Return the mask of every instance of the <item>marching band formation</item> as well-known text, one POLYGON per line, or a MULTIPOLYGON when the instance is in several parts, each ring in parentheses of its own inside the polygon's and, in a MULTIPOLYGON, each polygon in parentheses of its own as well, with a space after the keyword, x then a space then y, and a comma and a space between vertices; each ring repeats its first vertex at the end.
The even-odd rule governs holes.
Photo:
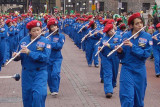
POLYGON ((99 64, 100 66, 100 73, 101 83, 104 83, 104 91, 106 98, 111 98, 114 93, 114 89, 117 85, 117 78, 119 66, 120 62, 122 65, 120 73, 120 81, 119 96, 121 104, 121 107, 144 107, 144 102, 145 92, 147 85, 147 78, 145 62, 152 52, 153 51, 155 67, 155 73, 156 77, 160 77, 160 47, 160 22, 156 26, 156 31, 151 35, 145 31, 146 27, 144 23, 140 13, 134 13, 129 17, 127 26, 123 21, 122 18, 108 19, 99 16, 75 14, 76 15, 63 15, 65 16, 47 15, 47 14, 42 17, 40 21, 34 19, 32 13, 18 15, 14 14, 0 16, 0 71, 2 66, 7 66, 12 60, 17 61, 21 60, 22 70, 22 89, 23 107, 45 107, 45 102, 47 94, 47 83, 52 96, 56 96, 59 92, 61 76, 60 77, 61 70, 61 66, 63 58, 61 53, 61 49, 62 49, 65 42, 65 37, 64 33, 68 35, 74 42, 75 46, 85 52, 88 67, 92 67, 92 62, 95 68, 99 68, 99 64), (100 57, 100 65, 99 63, 99 56, 100 57))

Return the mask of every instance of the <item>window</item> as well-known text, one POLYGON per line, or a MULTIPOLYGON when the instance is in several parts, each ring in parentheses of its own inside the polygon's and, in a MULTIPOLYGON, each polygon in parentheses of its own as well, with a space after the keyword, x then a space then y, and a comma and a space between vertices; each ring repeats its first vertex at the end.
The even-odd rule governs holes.
POLYGON ((122 7, 121 12, 124 13, 122 12, 127 12, 127 2, 122 2, 122 7))
POLYGON ((99 2, 99 11, 104 11, 104 2, 99 2))
POLYGON ((145 11, 150 9, 150 3, 143 3, 142 5, 142 9, 145 14, 147 12, 145 11))

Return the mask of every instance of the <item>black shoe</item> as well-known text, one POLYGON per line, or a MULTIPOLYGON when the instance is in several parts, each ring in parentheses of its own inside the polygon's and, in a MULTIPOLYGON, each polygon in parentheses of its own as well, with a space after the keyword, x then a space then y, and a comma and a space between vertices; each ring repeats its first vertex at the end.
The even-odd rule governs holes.
POLYGON ((100 82, 103 83, 104 83, 104 80, 102 78, 100 82))
POLYGON ((153 59, 154 58, 153 53, 150 57, 150 59, 153 59))
POLYGON ((95 65, 96 68, 99 68, 99 65, 95 65))
POLYGON ((156 74, 157 79, 160 75, 160 74, 156 74))
POLYGON ((112 93, 107 93, 106 96, 106 98, 111 98, 112 97, 112 93))

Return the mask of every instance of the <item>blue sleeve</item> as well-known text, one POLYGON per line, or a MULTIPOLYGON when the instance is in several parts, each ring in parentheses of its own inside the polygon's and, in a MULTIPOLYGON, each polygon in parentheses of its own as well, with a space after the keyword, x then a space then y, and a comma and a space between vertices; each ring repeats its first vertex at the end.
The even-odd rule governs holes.
POLYGON ((35 51, 30 51, 29 56, 30 57, 34 60, 42 62, 47 62, 51 52, 51 47, 49 43, 48 42, 45 46, 44 50, 43 51, 33 52, 35 51))
POLYGON ((65 36, 63 34, 62 36, 57 43, 51 42, 51 46, 53 50, 61 50, 65 41, 65 36))

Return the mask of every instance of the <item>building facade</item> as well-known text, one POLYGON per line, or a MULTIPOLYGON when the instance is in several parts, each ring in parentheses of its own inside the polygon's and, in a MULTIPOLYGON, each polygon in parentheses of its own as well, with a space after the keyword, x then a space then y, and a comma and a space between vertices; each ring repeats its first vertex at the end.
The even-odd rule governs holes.
POLYGON ((142 10, 145 12, 151 8, 155 1, 153 0, 0 0, 0 11, 3 12, 11 12, 15 10, 20 10, 21 13, 26 12, 28 9, 29 1, 33 2, 32 3, 33 11, 33 13, 38 13, 43 12, 45 11, 45 7, 44 7, 48 1, 48 9, 50 13, 53 13, 54 11, 54 7, 57 6, 59 11, 64 12, 66 9, 68 13, 75 11, 74 12, 82 13, 93 12, 92 4, 93 6, 95 3, 96 9, 94 10, 98 12, 103 11, 112 11, 116 13, 126 12, 130 11, 134 12, 138 12, 142 10))

